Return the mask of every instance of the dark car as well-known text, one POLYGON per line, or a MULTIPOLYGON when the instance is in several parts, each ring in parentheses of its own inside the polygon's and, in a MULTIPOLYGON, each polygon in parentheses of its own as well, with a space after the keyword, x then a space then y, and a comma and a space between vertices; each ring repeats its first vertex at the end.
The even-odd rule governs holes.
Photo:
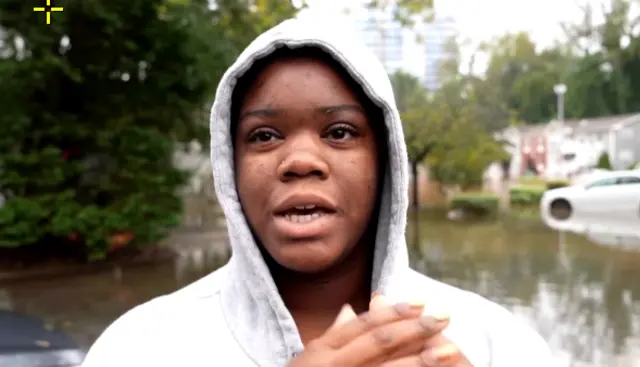
POLYGON ((61 331, 53 330, 40 319, 9 311, 0 311, 0 367, 77 367, 82 364, 85 354, 69 336, 61 331))

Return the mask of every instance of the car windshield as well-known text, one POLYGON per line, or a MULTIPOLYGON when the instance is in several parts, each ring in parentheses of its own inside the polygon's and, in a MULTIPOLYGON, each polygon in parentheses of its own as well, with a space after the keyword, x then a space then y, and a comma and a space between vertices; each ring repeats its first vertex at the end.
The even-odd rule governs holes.
POLYGON ((587 189, 598 187, 602 187, 607 186, 616 185, 618 179, 615 177, 608 177, 610 178, 606 178, 600 179, 591 183, 587 185, 586 186, 587 189))

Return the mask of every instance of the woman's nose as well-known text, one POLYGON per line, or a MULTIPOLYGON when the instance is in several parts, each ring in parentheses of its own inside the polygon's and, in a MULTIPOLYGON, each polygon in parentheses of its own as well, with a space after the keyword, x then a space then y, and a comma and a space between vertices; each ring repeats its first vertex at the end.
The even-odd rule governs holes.
POLYGON ((285 158, 278 167, 278 175, 281 181, 288 181, 299 178, 304 178, 310 176, 314 176, 320 179, 327 179, 329 172, 329 167, 322 154, 321 140, 320 137, 296 137, 294 141, 288 142, 290 146, 285 158))

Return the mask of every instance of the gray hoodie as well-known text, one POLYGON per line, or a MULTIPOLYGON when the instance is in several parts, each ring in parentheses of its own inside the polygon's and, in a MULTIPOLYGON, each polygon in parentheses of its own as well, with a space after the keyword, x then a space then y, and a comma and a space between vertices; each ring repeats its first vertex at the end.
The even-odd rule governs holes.
POLYGON ((400 119, 387 73, 372 53, 333 26, 311 24, 311 20, 291 19, 262 34, 244 51, 224 75, 219 85, 211 114, 211 159, 217 196, 225 214, 232 251, 231 259, 224 267, 175 293, 154 299, 129 311, 106 329, 90 350, 83 367, 205 366, 264 367, 281 367, 304 349, 295 322, 284 304, 250 231, 240 205, 234 179, 234 158, 230 127, 231 95, 238 78, 249 69, 254 61, 271 53, 278 46, 296 47, 307 46, 319 47, 334 57, 363 88, 368 97, 382 109, 388 133, 388 167, 383 187, 374 257, 372 288, 382 292, 391 301, 426 301, 427 307, 451 313, 451 323, 444 333, 476 367, 545 367, 553 365, 548 347, 540 336, 504 308, 477 295, 431 279, 410 269, 405 239, 406 215, 408 204, 408 180, 407 153, 400 119))

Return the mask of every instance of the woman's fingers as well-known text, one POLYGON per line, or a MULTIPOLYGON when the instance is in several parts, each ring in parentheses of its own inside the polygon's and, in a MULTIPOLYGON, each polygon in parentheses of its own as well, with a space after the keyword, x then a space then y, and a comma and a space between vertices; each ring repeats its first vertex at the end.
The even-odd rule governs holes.
POLYGON ((409 346, 421 343, 424 346, 428 338, 441 332, 448 325, 448 318, 436 316, 423 316, 417 319, 400 320, 396 322, 383 325, 364 333, 351 342, 344 346, 340 351, 340 355, 338 359, 346 365, 353 365, 363 361, 368 365, 372 363, 381 363, 388 360, 393 356, 396 351, 403 349, 409 346))
POLYGON ((464 357, 456 346, 451 343, 447 343, 438 347, 425 350, 422 352, 410 356, 388 361, 380 365, 380 367, 415 367, 419 366, 426 367, 472 367, 464 357))
POLYGON ((387 305, 387 303, 385 297, 380 293, 376 291, 372 295, 372 297, 369 305, 369 309, 371 310, 378 309, 387 305))
MULTIPOLYGON (((364 313, 344 323, 335 322, 321 338, 322 343, 333 348, 339 348, 354 340, 361 335, 381 326, 403 320, 413 319, 417 320, 422 311, 422 307, 412 307, 407 304, 398 304, 391 306, 387 306, 364 313)), ((345 321, 350 315, 349 311, 344 309, 341 313, 345 312, 345 315, 337 317, 345 321)))

